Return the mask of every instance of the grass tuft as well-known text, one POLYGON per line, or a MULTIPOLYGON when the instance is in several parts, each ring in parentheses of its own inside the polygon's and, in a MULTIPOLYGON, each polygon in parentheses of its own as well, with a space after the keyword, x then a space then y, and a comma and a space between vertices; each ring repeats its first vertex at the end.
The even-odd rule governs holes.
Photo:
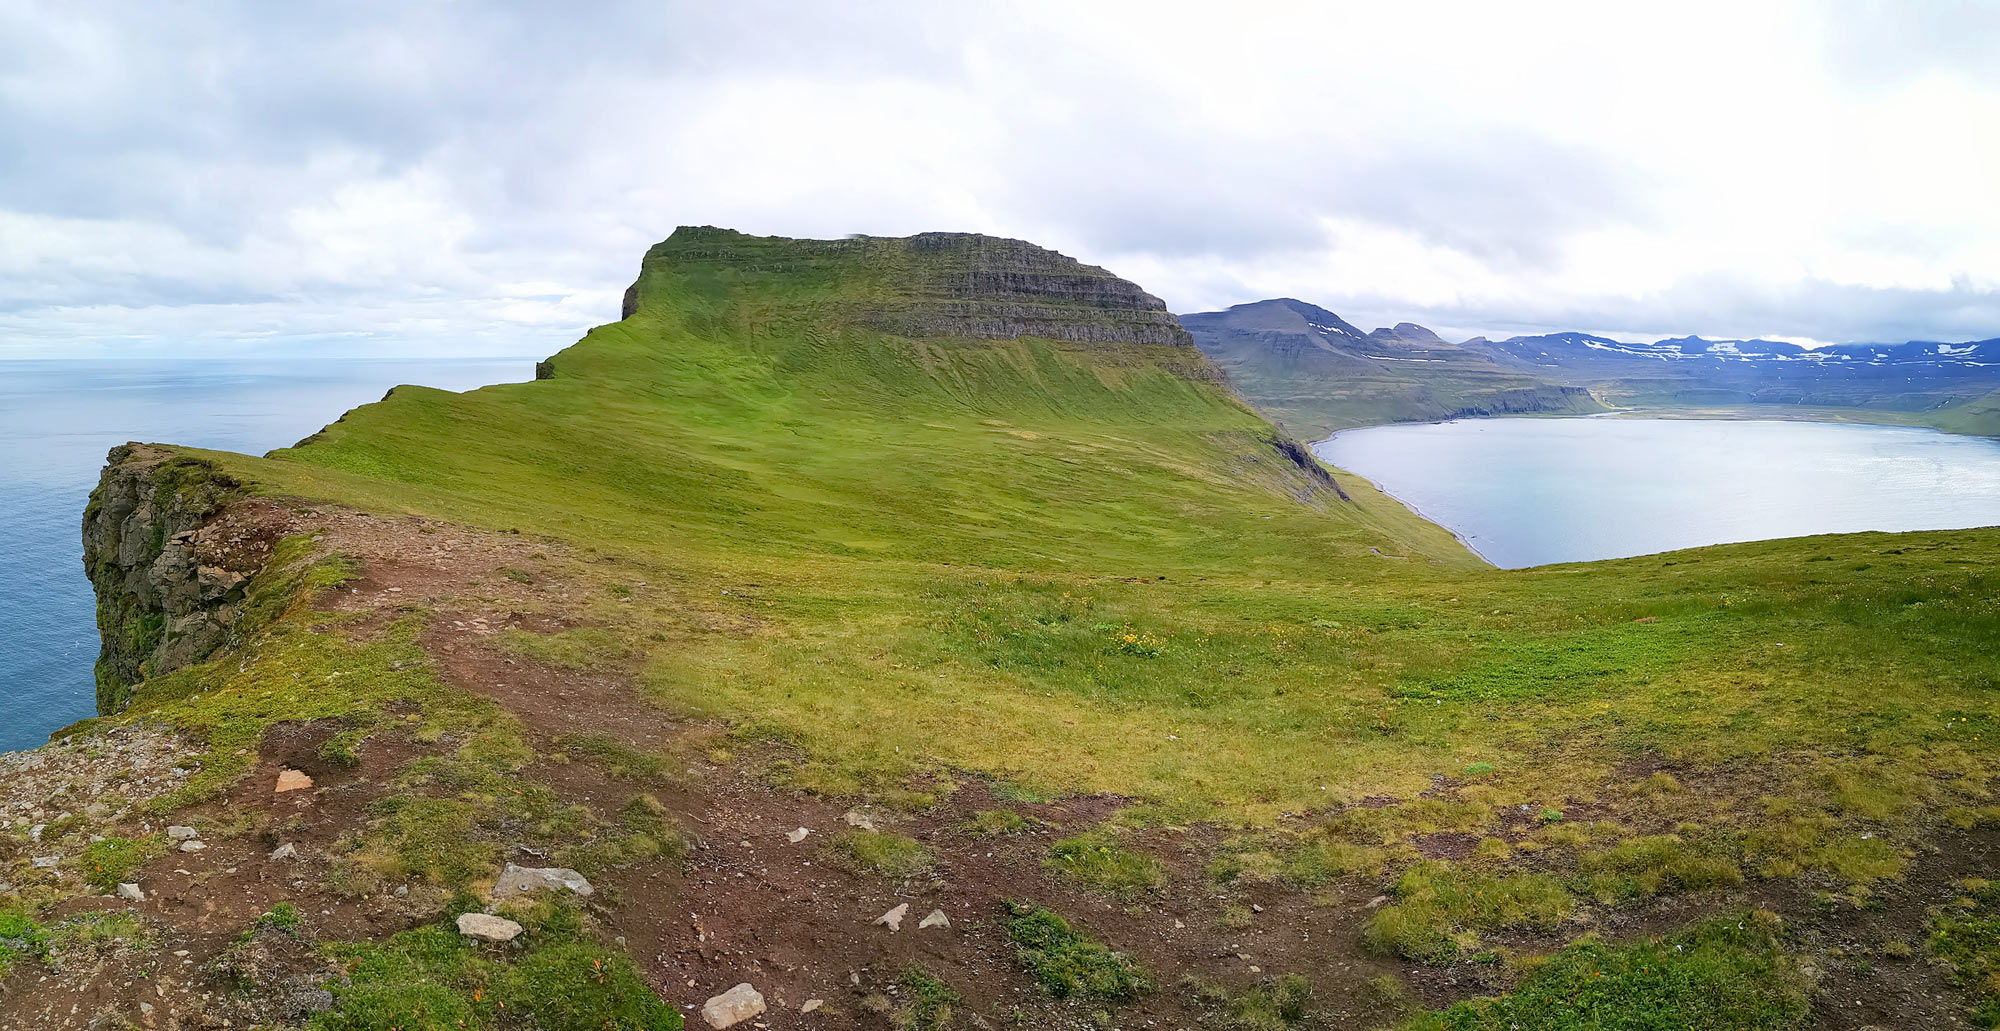
POLYGON ((1151 979, 1133 960, 1077 933, 1062 917, 1044 908, 1027 903, 1009 903, 1008 935, 1018 948, 1017 957, 1050 994, 1058 998, 1082 998, 1116 1002, 1128 1001, 1151 989, 1151 979))

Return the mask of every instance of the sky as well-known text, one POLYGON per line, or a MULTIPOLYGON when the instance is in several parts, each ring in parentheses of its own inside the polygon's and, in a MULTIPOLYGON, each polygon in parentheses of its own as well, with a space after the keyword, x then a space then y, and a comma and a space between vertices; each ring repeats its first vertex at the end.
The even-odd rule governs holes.
POLYGON ((1331 308, 1364 328, 1414 320, 1454 337, 1579 330, 1636 340, 1684 334, 1831 342, 2000 337, 2000 4, 1961 3, 1096 3, 469 3, 0 2, 0 356, 545 355, 611 319, 646 247, 685 223, 809 238, 959 229, 1028 239, 1133 279, 1182 313, 1289 295, 1331 308))

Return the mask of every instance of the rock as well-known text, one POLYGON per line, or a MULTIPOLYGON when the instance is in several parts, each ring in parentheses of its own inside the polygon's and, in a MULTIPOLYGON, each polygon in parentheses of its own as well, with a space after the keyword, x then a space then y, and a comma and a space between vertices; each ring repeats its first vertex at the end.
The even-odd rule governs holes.
POLYGON ((705 1022, 719 1031, 764 1013, 766 1009, 764 997, 749 983, 740 983, 727 991, 711 998, 702 1007, 701 1014, 705 1022))
POLYGON ((119 883, 116 887, 116 895, 121 898, 137 902, 142 902, 146 901, 146 894, 137 883, 119 883))
POLYGON ((46 824, 34 824, 30 830, 30 841, 38 844, 46 827, 46 824))
POLYGON ((35 869, 52 869, 56 867, 60 857, 52 855, 51 856, 35 857, 32 858, 32 867, 35 869))
POLYGON ((520 893, 546 889, 570 891, 580 896, 591 896, 595 889, 584 876, 575 870, 566 868, 527 868, 508 863, 494 887, 492 897, 498 900, 520 893))
POLYGON ((790 842, 796 844, 805 840, 811 833, 810 829, 804 827, 800 827, 795 830, 788 833, 787 837, 790 842))
POLYGON ((522 925, 512 920, 490 914, 471 912, 460 915, 457 919, 457 928, 461 934, 482 941, 500 943, 511 941, 524 931, 522 925))
POLYGON ((920 930, 935 927, 950 928, 951 923, 947 915, 940 909, 934 909, 921 920, 918 926, 920 930))
POLYGON ((295 859, 298 853, 294 844, 289 842, 280 845, 270 853, 269 858, 273 860, 286 860, 295 859))
POLYGON ((849 826, 870 831, 877 831, 877 827, 872 816, 855 811, 849 811, 844 816, 844 820, 849 826))
POLYGON ((814 998, 808 1000, 802 1005, 800 1010, 801 1014, 805 1014, 813 1012, 820 1008, 824 1003, 824 999, 814 998))
POLYGON ((874 924, 888 927, 892 931, 899 931, 901 921, 907 913, 910 907, 908 903, 901 903, 873 921, 874 924))
POLYGON ((207 846, 204 842, 198 839, 192 839, 181 842, 179 849, 181 852, 188 853, 204 850, 207 846))
POLYGON ((199 832, 194 828, 189 826, 173 825, 167 828, 167 834, 170 841, 178 842, 193 839, 199 837, 199 832))
POLYGON ((290 769, 284 769, 279 772, 274 788, 274 793, 282 793, 310 788, 313 784, 312 778, 301 771, 290 769))

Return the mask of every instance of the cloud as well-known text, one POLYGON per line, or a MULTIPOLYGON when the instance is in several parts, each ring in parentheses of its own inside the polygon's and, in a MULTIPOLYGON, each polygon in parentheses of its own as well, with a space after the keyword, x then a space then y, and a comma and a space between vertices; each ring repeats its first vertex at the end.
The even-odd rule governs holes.
POLYGON ((1029 238, 1134 278, 1183 312, 1289 293, 1374 324, 1413 320, 1464 333, 1580 329, 1628 335, 1780 335, 1829 339, 1971 338, 2000 335, 2000 196, 1987 183, 2000 155, 2000 78, 1985 57, 2000 40, 2000 19, 1965 5, 1507 5, 1023 4, 431 4, 98 6, 0 0, 0 355, 99 353, 548 353, 615 313, 644 247, 687 222, 806 237, 961 229, 1029 238))

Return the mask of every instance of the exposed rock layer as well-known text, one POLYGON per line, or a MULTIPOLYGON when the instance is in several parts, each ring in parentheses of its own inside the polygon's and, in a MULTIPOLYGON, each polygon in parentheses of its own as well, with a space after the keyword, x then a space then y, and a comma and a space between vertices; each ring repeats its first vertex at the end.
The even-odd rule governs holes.
POLYGON ((101 649, 96 668, 98 710, 104 714, 122 710, 138 680, 205 659, 228 641, 241 616, 251 577, 270 554, 270 533, 218 517, 239 485, 204 461, 148 445, 128 444, 113 449, 85 511, 82 529, 85 568, 96 593, 101 649))

